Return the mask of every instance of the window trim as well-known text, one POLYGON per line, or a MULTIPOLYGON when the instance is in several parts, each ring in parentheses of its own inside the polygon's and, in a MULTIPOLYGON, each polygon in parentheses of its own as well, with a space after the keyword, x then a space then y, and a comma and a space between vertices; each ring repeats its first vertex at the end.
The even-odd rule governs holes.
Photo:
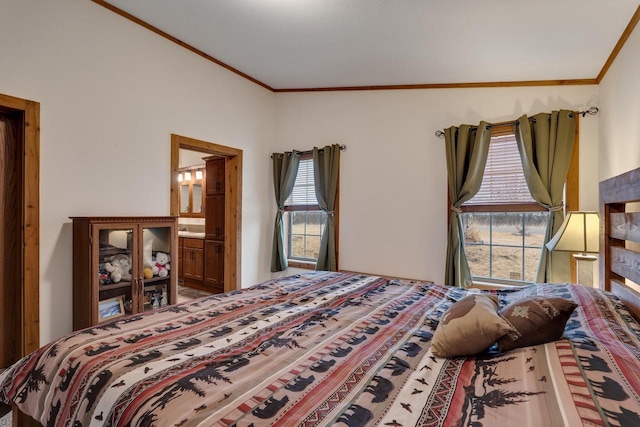
POLYGON ((463 212, 494 213, 497 212, 540 212, 547 211, 546 208, 536 203, 520 204, 515 203, 513 204, 504 204, 482 205, 463 205, 461 208, 463 212))
POLYGON ((321 211, 319 205, 285 205, 284 210, 284 211, 289 212, 297 212, 316 211, 321 211))
MULTIPOLYGON (((575 137, 574 148, 567 178, 565 184, 565 213, 571 211, 576 211, 580 209, 579 198, 580 177, 579 166, 579 134, 580 114, 574 114, 575 120, 575 137)), ((571 281, 576 284, 577 280, 577 260, 571 256, 570 259, 570 267, 571 281)))
POLYGON ((316 266, 316 262, 312 262, 299 260, 295 259, 288 259, 288 266, 291 267, 304 269, 315 270, 316 266))

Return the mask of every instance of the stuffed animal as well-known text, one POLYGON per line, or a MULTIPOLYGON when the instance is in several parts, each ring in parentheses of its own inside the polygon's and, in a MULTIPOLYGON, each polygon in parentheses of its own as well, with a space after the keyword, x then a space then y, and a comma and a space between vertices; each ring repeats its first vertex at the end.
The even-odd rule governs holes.
POLYGON ((149 239, 144 242, 143 255, 143 277, 148 280, 152 278, 154 274, 153 273, 153 267, 155 263, 152 257, 152 253, 153 239, 149 239))
POLYGON ((164 277, 168 276, 170 268, 170 255, 162 252, 156 252, 156 258, 154 266, 152 266, 152 269, 154 276, 164 277))
POLYGON ((108 262, 105 263, 104 267, 109 274, 112 282, 117 283, 123 280, 127 281, 131 281, 131 276, 130 272, 131 268, 131 261, 129 256, 124 254, 118 254, 112 256, 108 258, 108 262))

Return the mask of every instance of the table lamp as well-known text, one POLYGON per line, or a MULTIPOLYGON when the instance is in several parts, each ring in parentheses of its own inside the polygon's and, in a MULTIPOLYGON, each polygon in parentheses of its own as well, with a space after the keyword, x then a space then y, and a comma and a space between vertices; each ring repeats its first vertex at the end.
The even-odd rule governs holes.
POLYGON ((598 257, 589 254, 599 253, 599 218, 597 212, 587 211, 574 211, 567 214, 560 228, 553 238, 545 246, 551 251, 556 251, 573 252, 573 255, 576 260, 578 271, 580 261, 595 261, 598 257))

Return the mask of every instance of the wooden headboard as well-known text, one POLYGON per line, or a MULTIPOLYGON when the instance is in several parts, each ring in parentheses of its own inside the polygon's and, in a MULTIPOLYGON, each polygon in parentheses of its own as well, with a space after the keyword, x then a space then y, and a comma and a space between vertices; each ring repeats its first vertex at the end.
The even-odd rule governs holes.
POLYGON ((640 319, 640 208, 633 204, 640 202, 640 167, 601 182, 599 187, 600 199, 601 246, 600 253, 600 287, 615 294, 625 303, 636 319, 640 319))

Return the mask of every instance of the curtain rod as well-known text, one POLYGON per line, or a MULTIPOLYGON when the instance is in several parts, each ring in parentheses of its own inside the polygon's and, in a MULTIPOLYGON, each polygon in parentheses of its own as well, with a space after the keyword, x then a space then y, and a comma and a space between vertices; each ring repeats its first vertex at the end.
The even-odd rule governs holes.
MULTIPOLYGON (((575 111, 574 113, 581 115, 584 117, 588 114, 593 116, 599 112, 599 108, 594 106, 589 108, 588 110, 582 111, 575 111)), ((494 126, 509 125, 513 125, 519 122, 517 120, 508 121, 493 123, 489 123, 490 127, 494 126)), ((445 132, 442 130, 436 130, 435 135, 440 138, 444 136, 445 132)))
MULTIPOLYGON (((313 150, 302 151, 296 150, 295 149, 291 151, 293 151, 300 155, 309 154, 313 153, 313 150)), ((347 147, 345 144, 341 144, 340 146, 339 144, 339 149, 342 151, 346 151, 347 147)), ((273 154, 269 157, 273 158, 273 154)))

